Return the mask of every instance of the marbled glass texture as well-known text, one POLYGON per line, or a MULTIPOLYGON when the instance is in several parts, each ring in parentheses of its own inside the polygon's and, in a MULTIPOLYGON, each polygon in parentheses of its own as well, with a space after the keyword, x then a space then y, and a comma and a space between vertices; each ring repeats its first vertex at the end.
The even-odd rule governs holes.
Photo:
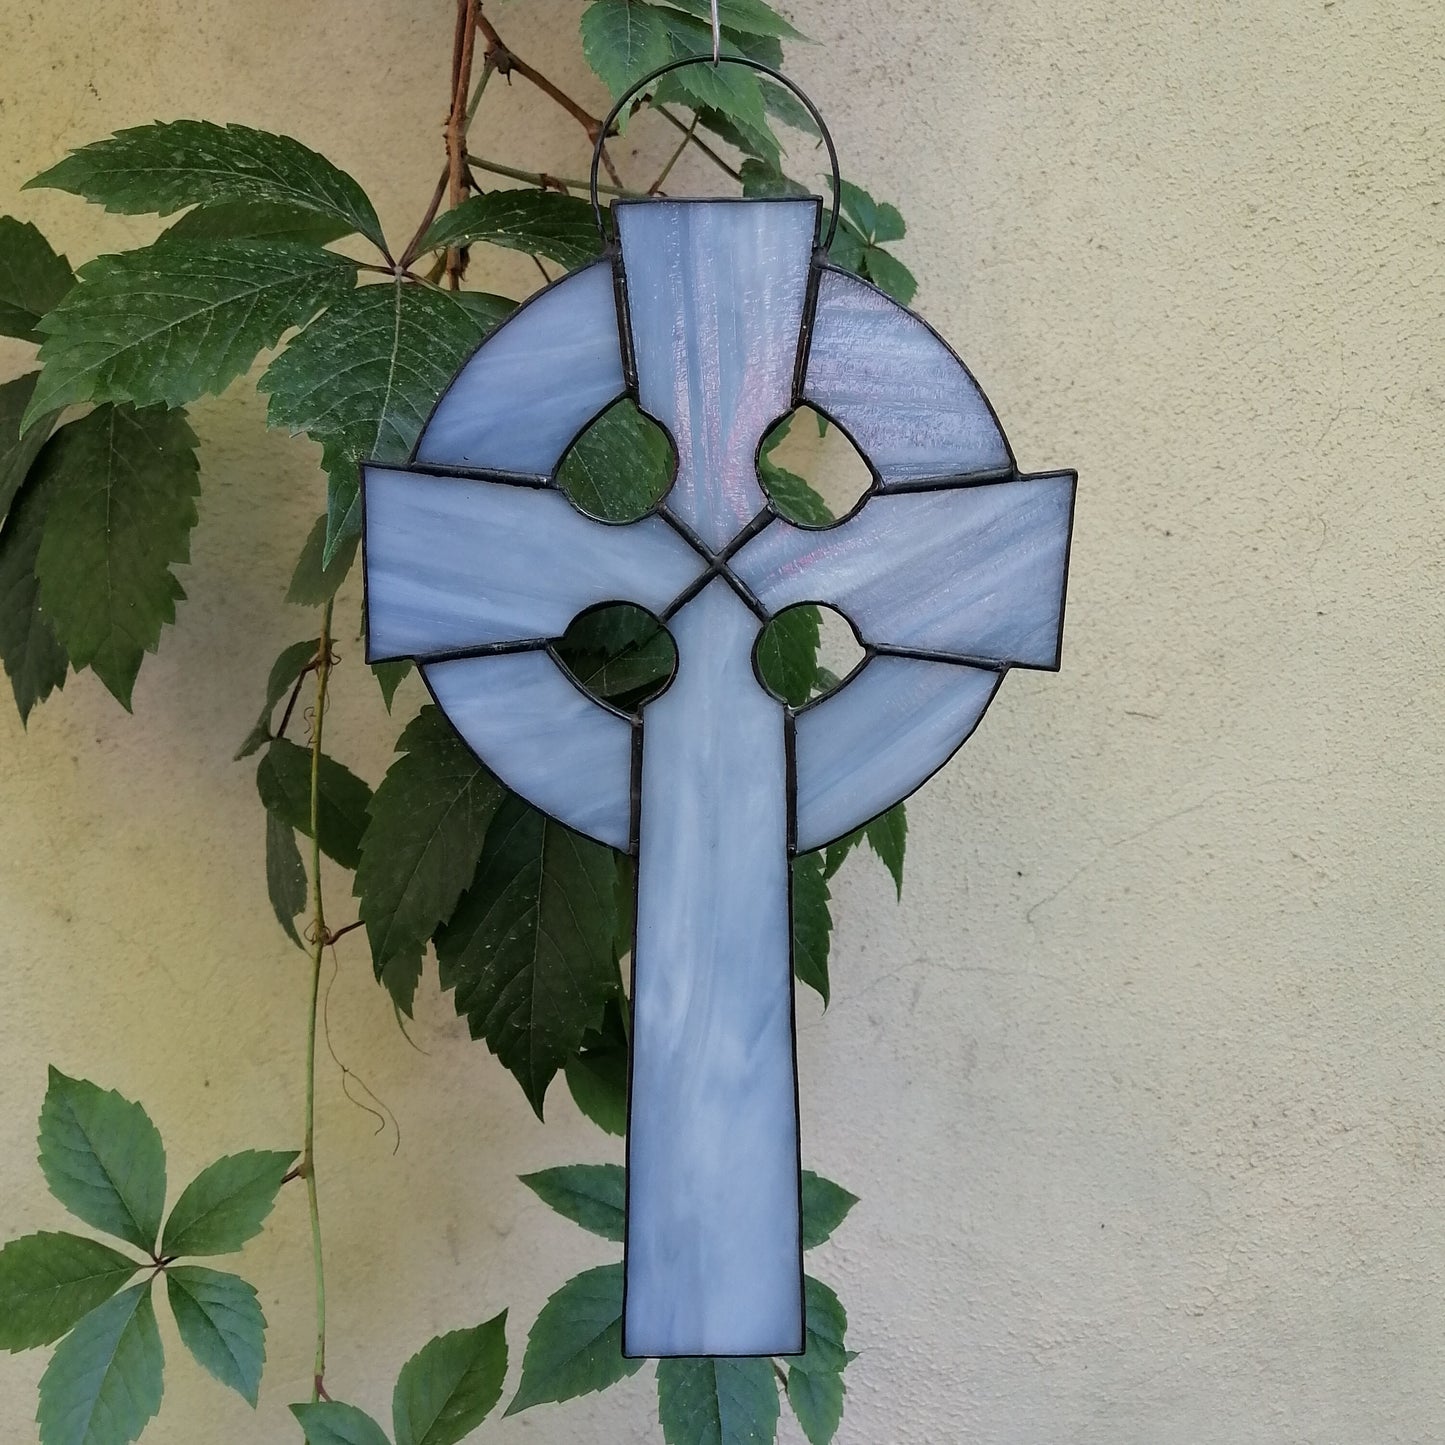
POLYGON ((622 246, 632 344, 641 408, 669 430, 678 452, 677 478, 664 504, 668 512, 715 552, 766 506, 756 469, 756 447, 769 426, 792 408, 794 379, 819 203, 812 199, 752 203, 625 204, 613 207, 622 246))
POLYGON ((776 520, 741 549, 730 566, 771 612, 805 601, 824 601, 848 616, 865 644, 1048 669, 1057 663, 1075 479, 1069 474, 874 496, 860 511, 835 527, 811 530, 776 520))
POLYGON ((926 325, 866 283, 823 266, 807 322, 817 201, 625 202, 614 208, 620 251, 547 289, 483 342, 440 401, 410 465, 365 467, 365 554, 370 658, 415 657, 438 703, 479 757, 521 795, 577 830, 637 855, 624 1346, 628 1355, 778 1355, 803 1349, 803 1309, 790 914, 790 830, 802 851, 833 841, 907 795, 939 767, 976 726, 1009 666, 1056 667, 1074 486, 1072 476, 1017 477, 1003 435, 973 378, 926 325), (675 483, 652 516, 615 526, 582 515, 555 484, 559 460, 589 421, 624 392, 632 371, 638 405, 670 431, 680 462, 675 483), (852 517, 829 528, 799 528, 770 515, 755 469, 760 438, 802 399, 842 424, 875 470, 877 488, 852 517), (633 721, 582 693, 549 650, 580 611, 605 602, 634 602, 665 621, 678 648, 677 674, 633 721), (830 604, 847 616, 875 654, 831 696, 794 713, 759 684, 752 657, 763 619, 803 600, 830 604))
POLYGON ((679 612, 672 626, 680 661, 670 689, 644 708, 637 931, 634 966, 632 1083, 629 1123, 626 1351, 634 1355, 789 1354, 803 1348, 798 1202, 799 1162, 795 1107, 784 706, 759 686, 750 657, 761 623, 726 581, 716 580, 679 612))
POLYGON ((930 327, 874 287, 854 276, 827 268, 821 275, 803 397, 839 422, 879 476, 883 487, 1011 471, 1013 461, 992 410, 971 375, 930 327))
POLYGON ((507 786, 565 824, 595 839, 627 852, 631 844, 632 724, 583 692, 557 665, 548 651, 531 650, 480 655, 423 664, 424 677, 437 702, 468 745, 480 757, 490 760, 494 771, 507 786))

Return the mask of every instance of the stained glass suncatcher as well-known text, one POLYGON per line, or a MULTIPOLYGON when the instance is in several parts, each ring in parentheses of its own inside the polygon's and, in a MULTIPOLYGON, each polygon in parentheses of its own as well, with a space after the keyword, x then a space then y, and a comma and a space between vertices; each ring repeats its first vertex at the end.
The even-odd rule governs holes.
POLYGON ((616 202, 614 251, 541 292, 484 342, 445 392, 408 465, 365 468, 366 576, 371 660, 415 657, 437 701, 478 756, 512 788, 565 824, 638 858, 628 1145, 624 1352, 636 1356, 792 1354, 804 1348, 789 857, 844 835, 917 789, 973 731, 1009 667, 1057 668, 1075 484, 1073 473, 1021 476, 992 410, 965 367, 922 321, 862 280, 830 267, 819 243, 819 200, 616 202), (592 418, 626 394, 668 431, 677 449, 677 477, 656 510, 632 524, 605 523, 579 513, 555 481, 565 450, 592 418), (870 495, 847 519, 826 528, 798 527, 775 514, 759 483, 755 456, 770 426, 805 401, 845 430, 875 472, 870 495), (548 650, 578 613, 605 601, 638 604, 665 622, 677 646, 678 668, 668 688, 631 719, 582 692, 548 650), (765 621, 798 601, 826 603, 849 617, 865 647, 865 661, 840 688, 802 709, 790 708, 760 684, 752 654, 765 621))

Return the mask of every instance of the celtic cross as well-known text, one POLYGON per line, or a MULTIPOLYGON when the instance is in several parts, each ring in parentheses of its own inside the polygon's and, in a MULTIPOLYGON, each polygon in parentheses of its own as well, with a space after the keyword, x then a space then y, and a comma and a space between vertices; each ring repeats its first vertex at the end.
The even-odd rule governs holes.
POLYGON ((638 859, 628 1146, 624 1351, 635 1356, 790 1354, 804 1348, 789 858, 843 836, 917 789, 972 732, 1009 667, 1057 667, 1075 476, 1021 476, 988 402, 960 361, 922 321, 862 280, 830 266, 819 244, 817 199, 617 202, 614 252, 540 292, 483 343, 445 392, 407 465, 365 468, 365 555, 370 659, 415 657, 437 702, 472 749, 506 784, 553 817, 638 859), (676 448, 677 474, 663 501, 640 521, 614 525, 583 515, 555 482, 561 458, 590 420, 625 394, 668 431, 676 448), (771 425, 805 401, 844 430, 874 472, 867 498, 841 523, 811 529, 780 518, 759 483, 756 454, 771 425), (629 719, 580 690, 548 650, 581 611, 619 600, 649 609, 676 641, 677 669, 668 688, 629 719), (852 621, 866 660, 840 687, 805 708, 790 708, 758 681, 753 648, 767 619, 798 602, 828 604, 852 621))

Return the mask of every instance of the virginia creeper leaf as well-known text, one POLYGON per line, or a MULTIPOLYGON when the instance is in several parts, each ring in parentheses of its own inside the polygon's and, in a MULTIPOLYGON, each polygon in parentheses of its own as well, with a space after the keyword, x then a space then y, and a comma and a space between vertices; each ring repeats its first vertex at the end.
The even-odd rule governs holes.
POLYGON ((155 1245, 165 1198, 166 1164, 161 1137, 142 1106, 87 1081, 68 1077, 52 1066, 39 1124, 39 1163, 52 1193, 75 1216, 96 1228, 124 1239, 149 1253, 155 1245))
POLYGON ((453 989, 455 1008, 518 1080, 540 1119, 547 1086, 619 987, 612 944, 617 928, 616 867, 611 850, 564 827, 512 795, 499 806, 488 832, 474 880, 435 942, 443 987, 453 989))
POLYGON ((617 522, 633 520, 643 515, 664 495, 672 481, 676 455, 663 428, 642 413, 631 399, 620 400, 595 418, 573 442, 558 468, 557 483, 579 509, 594 517, 617 522))
MULTIPOLYGON (((755 35, 776 37, 782 39, 802 39, 801 33, 763 0, 717 0, 717 12, 720 25, 733 30, 755 35)), ((710 20, 712 0, 666 0, 672 8, 684 11, 704 20, 710 20)))
POLYGON ((219 1159, 202 1170, 177 1199, 166 1222, 162 1240, 162 1253, 171 1256, 215 1255, 235 1252, 259 1232, 272 1209, 284 1177, 298 1155, 293 1151, 246 1151, 219 1159))
MULTIPOLYGON (((585 1034, 580 1051, 568 1059, 565 1068, 568 1087, 579 1110, 608 1134, 620 1137, 626 1132, 628 1069, 628 1044, 621 1011, 623 1004, 615 999, 606 1004, 600 1026, 585 1034)), ((619 926, 625 926, 630 936, 632 912, 630 894, 619 902, 619 926)))
POLYGON ((163 1391, 163 1353, 148 1281, 125 1290, 85 1316, 59 1344, 40 1381, 38 1419, 41 1445, 131 1445, 158 1411, 163 1391))
POLYGON ((359 467, 360 460, 401 461, 408 456, 436 400, 460 364, 513 303, 472 293, 450 293, 398 281, 361 287, 346 295, 296 337, 260 378, 259 389, 269 394, 268 424, 306 434, 323 446, 323 464, 328 474, 328 529, 323 561, 330 564, 343 540, 360 532, 359 467))
POLYGON ((305 947, 295 925, 295 919, 305 909, 308 899, 308 879, 300 854, 294 828, 269 810, 266 816, 266 844, 265 861, 268 896, 277 920, 286 934, 299 949, 305 947))
POLYGON ((306 323, 320 309, 353 289, 356 269, 346 259, 304 244, 233 241, 163 241, 139 250, 96 258, 77 273, 79 282, 41 322, 43 371, 23 425, 47 411, 77 401, 113 401, 178 406, 207 393, 218 393, 249 367, 261 350, 274 346, 287 329, 306 323))
POLYGON ((23 724, 35 705, 65 683, 69 660, 40 604, 40 586, 34 570, 44 532, 45 515, 54 489, 46 480, 47 468, 40 460, 13 503, 0 535, 0 652, 23 724))
POLYGON ((0 1251, 0 1349, 18 1351, 53 1342, 73 1327, 81 1318, 115 1294, 142 1266, 99 1241, 69 1233, 42 1232, 10 1240, 0 1251))
POLYGON ((613 1164, 588 1165, 580 1164, 551 1168, 518 1177, 548 1206, 588 1231, 605 1239, 622 1242, 624 1238, 625 1172, 620 1166, 613 1164))
POLYGON ((778 1392, 771 1360, 765 1358, 684 1358, 660 1360, 657 1371, 658 1415, 666 1445, 767 1445, 775 1439, 780 1410, 778 1392))
POLYGON ((604 1389, 638 1372, 644 1361, 624 1358, 621 1352, 623 1289, 622 1264, 612 1264, 590 1269, 568 1281, 547 1300, 531 1330, 523 1360, 522 1377, 516 1395, 505 1412, 508 1416, 545 1402, 561 1401, 604 1389))
POLYGON ((802 1170, 802 1223, 803 1249, 811 1249, 826 1241, 841 1224, 859 1199, 835 1183, 809 1170, 802 1170))
POLYGON ((840 1373, 850 1360, 845 1341, 847 1321, 846 1312, 836 1294, 830 1287, 811 1276, 805 1276, 805 1353, 791 1361, 791 1367, 810 1373, 840 1373))
POLYGON ((372 1418, 356 1407, 336 1400, 306 1404, 294 1404, 289 1407, 302 1428, 308 1445, 390 1445, 384 1431, 372 1418))
POLYGON ((349 571, 359 546, 359 533, 346 537, 334 550, 328 563, 326 557, 327 516, 323 514, 317 520, 308 534, 295 568, 285 598, 287 602, 304 606, 318 606, 333 598, 349 571))
POLYGON ((788 1369, 787 1388, 789 1403, 810 1445, 829 1445, 835 1435, 843 1414, 845 1387, 842 1373, 810 1372, 793 1365, 788 1369))
POLYGON ((197 519, 198 469, 195 437, 183 412, 103 405, 59 429, 37 463, 42 485, 50 492, 35 569, 40 585, 40 604, 75 669, 89 667, 123 706, 130 710, 133 686, 145 653, 156 649, 163 626, 174 621, 175 603, 185 595, 171 568, 189 560, 189 537, 197 519))
POLYGON ((26 188, 53 188, 79 195, 114 212, 167 214, 191 205, 233 202, 280 203, 340 220, 381 246, 384 242, 375 210, 357 182, 319 154, 291 138, 239 125, 224 126, 200 120, 179 120, 132 127, 78 149, 28 183, 26 188))
POLYGON ((397 743, 399 754, 372 797, 354 886, 371 947, 374 970, 401 1009, 410 1012, 427 942, 451 913, 476 872, 489 825, 504 794, 501 785, 475 758, 437 707, 427 705, 405 729, 397 743))
POLYGON ((28 341, 39 341, 36 326, 40 318, 55 306, 74 283, 71 268, 64 257, 56 253, 35 225, 7 216, 0 216, 0 334, 28 341))
POLYGON ((255 1407, 265 1358, 265 1320, 255 1288, 235 1275, 197 1266, 171 1266, 166 1272, 167 1294, 181 1339, 197 1362, 218 1380, 236 1391, 255 1407))
POLYGON ((314 638, 289 645, 278 656, 269 673, 264 704, 257 722, 234 756, 237 761, 256 752, 271 738, 271 723, 274 710, 282 698, 290 693, 306 667, 316 659, 320 640, 314 638))
POLYGON ((474 1430, 500 1400, 507 1366, 506 1311, 474 1328, 458 1330, 433 1339, 406 1363, 400 1373, 393 1395, 393 1427, 396 1445, 455 1445, 474 1430))
POLYGON ((41 418, 21 436, 19 428, 40 373, 33 371, 0 385, 0 522, 7 516, 14 499, 51 431, 59 412, 41 418))
POLYGON ((237 239, 294 242, 323 246, 350 233, 354 228, 348 221, 287 203, 266 201, 230 201, 195 207, 162 232, 162 238, 193 240, 237 239))
POLYGON ((828 962, 832 921, 828 905, 830 896, 820 852, 798 855, 792 863, 794 969, 797 979, 819 993, 826 1008, 830 995, 828 962))
POLYGON ((590 206, 584 199, 552 191, 518 189, 492 191, 475 195, 440 215, 433 223, 422 240, 422 252, 483 242, 546 257, 570 270, 595 258, 602 246, 590 206))
MULTIPOLYGON (((371 788, 343 765, 323 753, 319 768, 319 839, 322 850, 344 868, 353 869, 358 865, 371 788)), ((257 787, 264 806, 305 836, 311 837, 310 797, 311 783, 311 751, 285 739, 276 739, 269 745, 257 771, 257 787)))

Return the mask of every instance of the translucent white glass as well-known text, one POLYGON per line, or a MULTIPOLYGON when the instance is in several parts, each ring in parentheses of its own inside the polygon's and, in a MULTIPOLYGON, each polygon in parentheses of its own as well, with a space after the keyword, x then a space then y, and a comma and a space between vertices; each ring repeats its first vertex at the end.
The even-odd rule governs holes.
POLYGON ((506 785, 560 821, 595 839, 624 851, 630 849, 633 730, 628 722, 580 691, 545 649, 445 660, 423 666, 424 678, 440 706, 467 744, 506 785))
POLYGON ((880 476, 884 485, 1000 472, 1012 467, 1006 441, 980 388, 942 340, 923 322, 878 290, 854 276, 827 269, 821 278, 803 397, 838 419, 880 476))
POLYGON ((370 655, 374 660, 406 656, 424 659, 486 645, 560 637, 578 611, 603 602, 625 600, 659 613, 705 568, 700 555, 660 517, 625 526, 611 525, 583 517, 560 491, 368 465, 365 475, 366 575, 370 655))
POLYGON ((998 688, 1002 674, 961 664, 885 656, 872 658, 838 690, 801 712, 795 721, 797 848, 807 852, 841 837, 908 796, 924 783, 972 733, 998 688))
POLYGON ((847 615, 866 643, 1045 668, 1056 666, 1074 488, 1072 474, 874 496, 856 515, 835 527, 812 531, 776 521, 743 547, 731 566, 771 612, 805 600, 825 602, 847 615))
POLYGON ((818 212, 816 199, 794 201, 641 203, 616 205, 640 406, 670 431, 678 453, 678 474, 664 506, 710 548, 718 549, 766 505, 756 472, 756 449, 767 428, 792 407, 792 390, 818 212))
POLYGON ((589 419, 622 394, 624 385, 611 264, 604 260, 569 275, 535 297, 493 332, 457 375, 433 413, 417 446, 419 461, 538 475, 550 474, 569 444, 589 419))
POLYGON ((784 709, 756 680, 750 659, 760 622, 725 581, 713 581, 671 622, 680 660, 669 691, 644 707, 629 1143, 625 1347, 629 1354, 654 1356, 792 1353, 802 1348, 799 1168, 794 1074, 784 709))

